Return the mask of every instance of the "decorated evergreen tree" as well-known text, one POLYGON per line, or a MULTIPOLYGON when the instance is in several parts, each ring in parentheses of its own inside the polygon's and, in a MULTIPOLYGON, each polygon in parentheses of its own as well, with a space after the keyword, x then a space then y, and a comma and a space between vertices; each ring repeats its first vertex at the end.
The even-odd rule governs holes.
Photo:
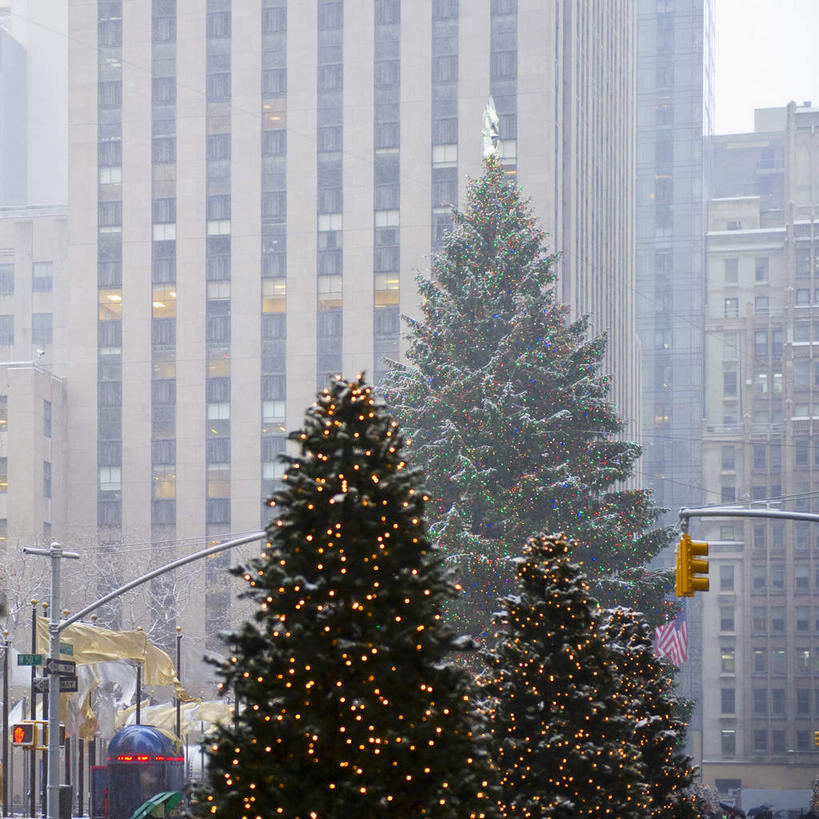
POLYGON ((404 444, 396 422, 374 398, 372 390, 361 378, 350 383, 337 378, 307 413, 303 429, 289 435, 300 445, 301 455, 288 458, 283 488, 270 498, 274 513, 263 554, 239 570, 248 585, 243 595, 258 605, 253 618, 229 637, 231 657, 220 669, 226 688, 236 694, 240 709, 234 724, 222 726, 208 744, 209 783, 201 798, 201 814, 207 816, 382 819, 386 816, 452 818, 494 816, 487 738, 472 700, 471 681, 466 672, 446 662, 447 654, 465 647, 442 620, 442 603, 457 593, 426 535, 420 472, 408 468, 402 454, 404 444))
MULTIPOLYGON (((623 427, 609 399, 609 382, 600 372, 606 338, 588 338, 588 320, 569 321, 568 310, 555 301, 555 258, 544 248, 544 237, 529 206, 495 157, 485 160, 483 175, 470 183, 465 211, 454 213, 454 227, 434 261, 431 278, 419 278, 422 317, 408 322, 409 345, 406 365, 394 365, 385 382, 386 396, 409 439, 413 462, 424 469, 431 498, 430 535, 458 565, 468 596, 463 600, 471 626, 485 627, 499 591, 513 580, 511 568, 503 564, 528 537, 542 531, 565 531, 577 544, 576 558, 591 578, 642 565, 670 541, 671 530, 653 528, 659 512, 646 491, 623 489, 623 482, 631 476, 640 447, 618 439, 623 427), (474 608, 482 610, 482 622, 475 624, 474 608)), ((641 576, 632 574, 627 584, 610 588, 623 600, 641 576)))
POLYGON ((496 615, 496 644, 484 654, 488 667, 482 691, 496 749, 495 765, 500 779, 500 810, 503 817, 616 817, 620 819, 642 819, 647 816, 647 794, 639 750, 633 743, 633 724, 621 708, 617 692, 623 681, 609 662, 609 654, 600 629, 599 610, 577 565, 568 560, 573 547, 564 536, 530 538, 517 562, 515 593, 503 599, 503 611, 496 615))
POLYGON ((671 667, 658 659, 653 650, 653 629, 640 614, 629 609, 618 607, 605 613, 602 628, 605 641, 610 651, 610 661, 620 680, 616 696, 620 709, 631 719, 634 742, 639 749, 648 787, 649 803, 647 817, 672 817, 676 819, 697 819, 701 814, 701 801, 693 791, 694 771, 691 761, 683 752, 686 725, 678 718, 679 704, 673 692, 674 684, 671 667))

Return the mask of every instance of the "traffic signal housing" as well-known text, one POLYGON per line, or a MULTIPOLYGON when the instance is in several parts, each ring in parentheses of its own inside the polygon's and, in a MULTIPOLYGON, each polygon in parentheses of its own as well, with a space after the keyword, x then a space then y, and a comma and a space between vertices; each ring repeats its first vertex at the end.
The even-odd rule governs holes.
POLYGON ((12 725, 11 736, 13 746, 19 747, 32 748, 37 745, 38 724, 34 722, 23 722, 12 725))
POLYGON ((704 542, 693 541, 688 533, 682 533, 677 549, 676 558, 676 576, 675 591, 677 597, 691 597, 698 591, 709 591, 709 580, 707 576, 709 569, 708 562, 704 558, 709 552, 708 543, 704 542))
POLYGON ((815 731, 814 734, 815 747, 819 747, 819 731, 815 731))

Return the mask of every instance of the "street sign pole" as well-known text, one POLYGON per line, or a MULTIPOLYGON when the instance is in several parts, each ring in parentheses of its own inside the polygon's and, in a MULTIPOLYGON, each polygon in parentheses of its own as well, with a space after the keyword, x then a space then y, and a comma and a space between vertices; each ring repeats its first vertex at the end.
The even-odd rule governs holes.
POLYGON ((49 648, 47 664, 47 674, 49 682, 48 699, 48 716, 47 819, 58 819, 60 779, 59 774, 59 705, 60 689, 58 668, 66 661, 61 661, 59 647, 60 624, 58 618, 61 610, 60 599, 60 582, 61 558, 79 559, 78 553, 63 551, 59 543, 53 542, 48 550, 29 547, 23 547, 23 553, 49 556, 51 563, 51 581, 49 607, 49 648))
POLYGON ((78 553, 63 551, 59 543, 52 543, 49 550, 23 546, 23 553, 51 557, 51 580, 49 634, 49 666, 48 762, 47 819, 58 819, 59 775, 59 722, 60 666, 54 663, 66 663, 60 659, 60 633, 67 627, 111 600, 138 586, 160 575, 203 558, 238 546, 265 538, 266 533, 262 530, 208 547, 153 570, 141 576, 108 594, 61 622, 58 619, 60 608, 60 560, 64 558, 79 559, 78 553))

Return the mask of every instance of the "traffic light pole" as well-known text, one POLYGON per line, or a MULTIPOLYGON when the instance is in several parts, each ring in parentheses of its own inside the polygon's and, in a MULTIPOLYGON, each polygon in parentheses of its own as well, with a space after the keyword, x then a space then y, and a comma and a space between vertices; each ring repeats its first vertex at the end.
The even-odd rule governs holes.
POLYGON ((693 517, 703 518, 708 517, 731 517, 797 520, 811 522, 819 522, 819 514, 760 509, 747 509, 739 507, 709 507, 690 509, 684 507, 679 510, 680 523, 682 532, 687 533, 689 519, 693 517))
POLYGON ((51 574, 49 636, 48 673, 48 714, 47 819, 59 819, 59 683, 60 675, 57 664, 60 660, 59 649, 59 636, 65 628, 113 599, 138 586, 160 575, 203 558, 240 545, 263 539, 266 533, 263 530, 209 547, 148 572, 99 599, 67 619, 59 621, 60 603, 60 564, 62 558, 78 559, 80 554, 63 551, 59 543, 52 543, 49 550, 23 546, 23 553, 51 557, 51 574))

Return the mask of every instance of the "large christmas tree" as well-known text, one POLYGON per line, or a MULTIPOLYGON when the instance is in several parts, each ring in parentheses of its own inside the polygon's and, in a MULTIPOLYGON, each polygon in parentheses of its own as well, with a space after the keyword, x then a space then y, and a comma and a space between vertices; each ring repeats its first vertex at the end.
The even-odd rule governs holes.
POLYGON ((658 659, 653 650, 653 629, 640 614, 629 609, 618 607, 605 613, 602 628, 603 635, 610 652, 610 664, 619 677, 620 682, 616 696, 620 708, 632 722, 635 743, 639 749, 648 788, 648 817, 672 817, 676 819, 695 819, 701 815, 701 799, 693 792, 694 770, 691 760, 683 752, 686 725, 679 716, 681 705, 673 691, 674 682, 670 667, 658 659))
POLYGON ((494 816, 489 761, 479 715, 472 706, 470 677, 445 659, 463 646, 441 619, 442 604, 457 592, 446 577, 438 551, 427 541, 420 473, 407 467, 398 425, 374 398, 372 389, 360 378, 352 383, 336 379, 307 413, 303 429, 291 434, 302 453, 289 459, 283 488, 271 498, 274 513, 264 553, 240 571, 249 585, 244 595, 258 605, 253 618, 228 638, 232 657, 221 669, 226 689, 235 692, 240 709, 234 724, 221 726, 209 746, 209 782, 201 804, 202 815, 303 819, 382 819, 386 816, 453 818, 494 816))
POLYGON ((488 669, 484 682, 485 701, 496 746, 496 764, 501 781, 499 805, 503 817, 616 817, 620 819, 645 819, 648 799, 640 753, 633 740, 634 727, 617 694, 622 681, 612 663, 600 627, 599 610, 577 565, 569 561, 571 546, 564 536, 530 538, 517 565, 515 593, 503 599, 503 610, 496 618, 496 643, 486 654, 488 669))
POLYGON ((467 610, 482 609, 484 627, 497 595, 512 581, 512 571, 505 561, 530 536, 542 531, 565 531, 577 544, 576 558, 592 578, 643 565, 670 540, 670 530, 653 528, 659 512, 647 492, 622 489, 640 452, 638 445, 619 440, 623 425, 609 399, 609 381, 599 372, 606 342, 603 337, 589 338, 587 319, 570 321, 567 309, 555 301, 555 258, 545 250, 543 235, 530 208, 496 158, 486 159, 483 175, 469 184, 466 209, 454 214, 454 227, 434 261, 431 278, 419 278, 422 318, 408 322, 408 364, 394 366, 385 383, 387 398, 408 437, 413 461, 424 469, 431 498, 430 534, 459 565, 467 592, 467 610))

